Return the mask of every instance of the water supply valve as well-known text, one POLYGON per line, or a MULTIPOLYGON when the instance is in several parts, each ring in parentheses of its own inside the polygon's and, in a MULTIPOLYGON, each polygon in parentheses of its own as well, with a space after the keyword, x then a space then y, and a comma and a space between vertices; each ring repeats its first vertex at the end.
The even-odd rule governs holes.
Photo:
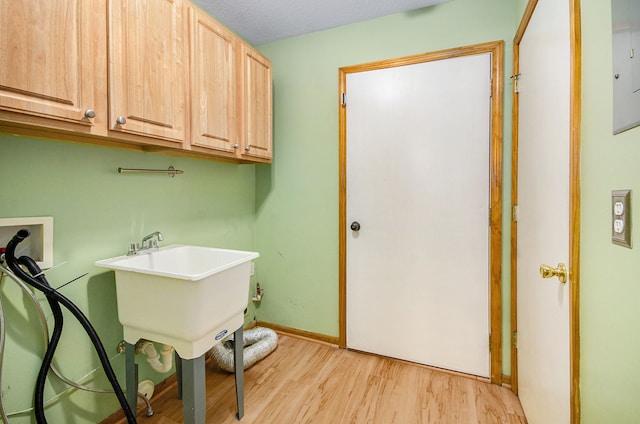
POLYGON ((264 292, 264 289, 261 288, 259 283, 257 283, 256 286, 256 295, 253 296, 252 299, 253 302, 260 302, 262 297, 262 293, 264 292))

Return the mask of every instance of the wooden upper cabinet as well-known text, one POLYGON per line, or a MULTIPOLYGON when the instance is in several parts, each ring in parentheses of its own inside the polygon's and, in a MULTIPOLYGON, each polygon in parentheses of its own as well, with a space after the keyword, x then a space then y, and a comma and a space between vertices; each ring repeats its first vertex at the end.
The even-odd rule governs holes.
POLYGON ((271 139, 272 123, 271 62, 210 16, 185 0, 1 0, 0 5, 0 131, 13 131, 57 137, 115 145, 134 144, 144 149, 158 148, 195 155, 225 158, 243 162, 270 162, 272 157, 271 139))
POLYGON ((232 154, 239 148, 239 135, 237 71, 236 66, 237 37, 197 7, 189 7, 190 23, 190 39, 189 48, 190 52, 191 98, 191 132, 190 141, 192 150, 203 151, 215 150, 232 154))
POLYGON ((104 68, 106 61, 104 47, 105 33, 104 0, 21 0, 17 1, 1 1, 0 6, 0 120, 66 129, 78 132, 91 132, 94 122, 93 116, 100 115, 98 119, 106 119, 104 107, 100 105, 106 95, 106 82, 104 68))
POLYGON ((182 145, 185 139, 186 115, 186 84, 188 67, 186 61, 186 37, 183 2, 179 0, 109 0, 108 39, 109 66, 108 70, 109 92, 109 128, 112 137, 119 137, 112 131, 145 136, 182 145))
POLYGON ((270 162, 272 157, 272 81, 271 62, 256 50, 243 43, 241 47, 242 101, 243 114, 241 144, 241 156, 247 159, 270 162))

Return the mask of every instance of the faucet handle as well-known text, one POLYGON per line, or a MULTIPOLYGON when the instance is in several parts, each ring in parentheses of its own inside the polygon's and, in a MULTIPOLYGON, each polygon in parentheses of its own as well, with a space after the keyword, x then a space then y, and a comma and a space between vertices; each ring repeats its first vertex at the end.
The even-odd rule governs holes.
POLYGON ((129 247, 129 249, 127 255, 134 255, 138 252, 139 248, 139 245, 136 243, 131 243, 129 247))

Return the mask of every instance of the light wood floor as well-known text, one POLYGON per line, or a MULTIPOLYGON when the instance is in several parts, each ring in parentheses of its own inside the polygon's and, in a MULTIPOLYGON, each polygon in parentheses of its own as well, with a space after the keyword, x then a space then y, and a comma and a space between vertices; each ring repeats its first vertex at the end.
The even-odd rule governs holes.
MULTIPOLYGON (((402 362, 361 353, 339 349, 334 346, 280 334, 278 349, 245 372, 245 416, 240 423, 249 424, 354 423, 406 424, 435 423, 439 424, 460 423, 526 423, 522 409, 516 396, 508 389, 473 379, 454 375, 402 362)), ((207 423, 236 424, 235 389, 233 375, 221 370, 211 361, 207 361, 207 423)), ((177 388, 174 384, 152 399, 153 417, 146 417, 142 408, 138 413, 138 424, 182 424, 182 404, 177 398, 177 388)), ((103 423, 125 423, 124 419, 115 421, 113 417, 103 423)))

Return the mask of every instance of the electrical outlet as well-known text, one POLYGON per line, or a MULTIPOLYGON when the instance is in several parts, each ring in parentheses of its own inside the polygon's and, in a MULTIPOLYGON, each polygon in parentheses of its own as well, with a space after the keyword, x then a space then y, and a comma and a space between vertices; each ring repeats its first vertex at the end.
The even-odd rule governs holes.
POLYGON ((626 247, 631 248, 631 206, 630 202, 631 190, 613 190, 611 195, 612 201, 612 242, 615 244, 626 247))

